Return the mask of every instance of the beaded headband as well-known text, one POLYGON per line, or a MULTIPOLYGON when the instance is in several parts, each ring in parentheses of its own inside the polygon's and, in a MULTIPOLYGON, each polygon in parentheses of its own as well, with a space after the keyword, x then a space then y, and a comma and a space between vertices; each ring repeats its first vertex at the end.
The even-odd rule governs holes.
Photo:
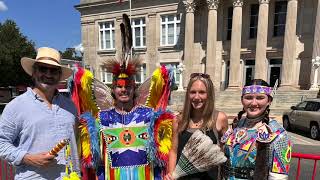
POLYGON ((250 85, 252 86, 247 86, 243 87, 242 94, 242 95, 249 94, 260 94, 271 95, 272 93, 272 88, 270 87, 258 85, 250 85))

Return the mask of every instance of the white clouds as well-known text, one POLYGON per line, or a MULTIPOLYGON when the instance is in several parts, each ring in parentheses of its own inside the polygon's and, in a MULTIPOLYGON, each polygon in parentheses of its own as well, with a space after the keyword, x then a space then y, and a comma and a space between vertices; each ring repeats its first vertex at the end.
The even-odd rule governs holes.
POLYGON ((0 1, 0 12, 3 11, 9 10, 8 9, 4 2, 2 1, 0 1))
POLYGON ((74 46, 75 50, 79 52, 83 52, 83 48, 82 43, 79 44, 74 46))

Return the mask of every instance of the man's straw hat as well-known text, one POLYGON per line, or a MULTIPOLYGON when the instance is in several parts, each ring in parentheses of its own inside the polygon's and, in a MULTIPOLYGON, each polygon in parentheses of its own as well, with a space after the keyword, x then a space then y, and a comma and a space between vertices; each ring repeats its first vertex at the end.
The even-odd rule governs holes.
POLYGON ((60 53, 56 50, 52 48, 46 47, 42 47, 38 49, 36 59, 32 59, 27 57, 23 57, 21 60, 21 64, 26 73, 32 76, 33 68, 34 67, 32 67, 34 63, 39 63, 46 64, 59 67, 61 68, 61 72, 62 72, 60 80, 64 80, 71 76, 73 72, 72 69, 62 66, 60 62, 61 62, 61 57, 60 53))

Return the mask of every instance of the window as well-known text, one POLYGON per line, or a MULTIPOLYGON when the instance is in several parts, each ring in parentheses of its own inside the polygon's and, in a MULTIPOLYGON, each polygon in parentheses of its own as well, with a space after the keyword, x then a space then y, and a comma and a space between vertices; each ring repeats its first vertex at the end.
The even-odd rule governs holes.
POLYGON ((171 68, 169 67, 173 68, 174 76, 175 80, 175 84, 178 85, 179 85, 180 81, 180 71, 179 73, 177 66, 180 64, 176 62, 177 63, 161 63, 161 65, 165 65, 167 68, 171 68))
POLYGON ((233 7, 229 7, 228 10, 227 25, 227 40, 231 40, 232 28, 232 23, 233 11, 233 7))
POLYGON ((305 109, 307 111, 318 111, 320 106, 319 107, 320 103, 316 102, 309 101, 306 106, 305 109))
POLYGON ((296 106, 297 110, 304 110, 307 104, 307 102, 305 101, 300 103, 296 106))
POLYGON ((274 33, 273 31, 274 36, 283 36, 285 31, 286 18, 287 8, 287 1, 279 1, 275 3, 275 7, 274 22, 274 33))
POLYGON ((175 15, 162 15, 161 18, 161 44, 162 46, 166 46, 175 45, 176 44, 180 34, 180 21, 181 15, 179 14, 175 15))
POLYGON ((106 84, 112 84, 112 80, 113 76, 112 78, 112 73, 107 72, 105 68, 101 68, 101 81, 106 84))
POLYGON ((136 73, 138 74, 135 75, 135 79, 136 83, 140 83, 140 84, 144 82, 146 78, 146 64, 144 64, 140 67, 140 71, 136 73))
POLYGON ((133 43, 133 47, 140 48, 145 47, 146 45, 146 27, 145 18, 137 18, 132 20, 132 29, 133 43))
POLYGON ((250 22, 250 33, 249 37, 252 38, 256 38, 257 36, 257 32, 258 20, 259 8, 259 4, 252 4, 251 7, 250 22))
POLYGON ((114 49, 115 47, 115 33, 114 22, 112 21, 108 22, 105 22, 99 23, 99 35, 100 49, 103 50, 107 50, 114 49))
POLYGON ((270 59, 270 64, 282 64, 282 59, 270 59))

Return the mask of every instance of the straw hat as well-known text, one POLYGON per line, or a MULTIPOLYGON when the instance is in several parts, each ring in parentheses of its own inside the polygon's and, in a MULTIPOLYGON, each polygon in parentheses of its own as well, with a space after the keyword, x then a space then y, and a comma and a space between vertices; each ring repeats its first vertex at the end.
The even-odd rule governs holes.
POLYGON ((34 63, 39 63, 46 64, 59 67, 61 68, 62 72, 60 80, 64 80, 71 76, 73 72, 72 69, 62 66, 60 62, 61 61, 61 57, 59 52, 56 50, 52 48, 46 47, 42 47, 38 49, 36 59, 32 59, 27 57, 23 57, 21 60, 21 64, 26 73, 32 76, 33 68, 34 67, 32 67, 34 63))

